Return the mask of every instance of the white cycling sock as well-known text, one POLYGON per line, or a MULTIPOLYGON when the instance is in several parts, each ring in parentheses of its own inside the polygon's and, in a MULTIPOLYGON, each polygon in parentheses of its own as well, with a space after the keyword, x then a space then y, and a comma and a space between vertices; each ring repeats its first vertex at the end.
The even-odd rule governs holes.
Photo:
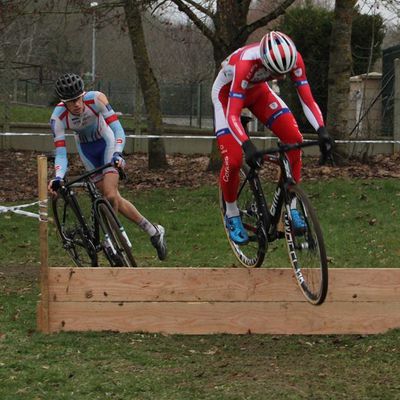
POLYGON ((229 218, 236 216, 239 216, 239 210, 237 206, 237 202, 236 201, 229 203, 230 202, 226 202, 226 216, 229 218))
POLYGON ((157 232, 157 230, 154 225, 150 222, 144 217, 143 218, 138 225, 142 229, 151 237, 155 235, 157 232))

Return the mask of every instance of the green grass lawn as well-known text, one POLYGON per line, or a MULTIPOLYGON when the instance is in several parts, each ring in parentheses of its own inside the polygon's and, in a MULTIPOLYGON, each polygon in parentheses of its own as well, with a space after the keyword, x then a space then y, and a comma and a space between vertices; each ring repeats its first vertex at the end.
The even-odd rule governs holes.
MULTIPOLYGON (((13 122, 36 123, 48 123, 53 109, 52 107, 35 107, 24 105, 18 105, 12 104, 10 107, 10 121, 13 122)), ((4 110, 4 105, 0 102, 0 116, 2 119, 4 110)))
MULTIPOLYGON (((309 182, 304 185, 317 211, 324 234, 327 251, 332 267, 399 267, 400 248, 398 240, 398 215, 400 211, 400 181, 393 179, 380 180, 334 180, 326 182, 309 182)), ((169 247, 169 256, 167 262, 161 263, 155 257, 155 253, 147 236, 132 223, 122 218, 124 225, 133 242, 134 250, 139 266, 160 266, 225 267, 237 264, 225 236, 219 212, 216 187, 209 186, 198 189, 190 189, 186 188, 166 190, 159 189, 140 193, 124 192, 125 197, 131 200, 149 220, 160 223, 166 227, 169 247)), ((38 247, 37 224, 35 220, 12 214, 0 214, 0 264, 32 264, 38 261, 38 247)), ((288 267, 288 259, 283 240, 270 243, 264 267, 288 267)), ((70 262, 59 243, 54 226, 49 224, 50 261, 52 265, 70 265, 70 262)))
MULTIPOLYGON (((48 124, 53 111, 54 107, 39 107, 24 105, 20 105, 12 104, 10 107, 10 122, 37 123, 41 123, 48 124)), ((120 119, 123 126, 127 129, 134 129, 135 125, 135 122, 133 118, 128 116, 121 116, 120 119)), ((0 122, 3 117, 4 105, 0 102, 0 122)), ((143 127, 146 125, 144 123, 143 127)))
MULTIPOLYGON (((11 214, 0 214, 0 400, 73 399, 81 400, 108 399, 236 399, 400 399, 400 330, 395 330, 382 335, 316 336, 223 335, 203 336, 188 336, 151 334, 81 333, 66 333, 43 335, 35 332, 35 309, 38 298, 38 224, 35 220, 11 214)), ((398 215, 400 203, 400 182, 394 179, 380 180, 339 180, 324 182, 308 182, 304 186, 317 210, 325 236, 328 254, 333 260, 331 267, 397 267, 400 248, 398 244, 398 215)), ((139 193, 123 192, 148 218, 166 226, 170 253, 167 262, 158 261, 146 235, 124 220, 129 235, 133 240, 136 258, 140 266, 228 267, 236 263, 225 237, 218 208, 216 188, 157 190, 139 193)), ((264 267, 289 267, 283 241, 278 241, 270 246, 264 267)), ((50 260, 53 265, 72 265, 55 238, 54 228, 50 225, 50 260)))

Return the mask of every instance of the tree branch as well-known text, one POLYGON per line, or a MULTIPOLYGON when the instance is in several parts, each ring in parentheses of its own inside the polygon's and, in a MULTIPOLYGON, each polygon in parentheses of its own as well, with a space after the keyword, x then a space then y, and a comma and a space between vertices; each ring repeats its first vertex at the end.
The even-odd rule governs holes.
POLYGON ((263 17, 244 27, 241 33, 240 32, 240 36, 244 34, 248 36, 256 30, 261 27, 265 26, 271 21, 284 14, 289 6, 294 3, 295 0, 285 0, 274 10, 268 14, 263 17))
MULTIPOLYGON (((184 0, 184 1, 192 6, 202 13, 209 17, 209 18, 213 19, 214 15, 212 12, 199 4, 192 0, 184 0)), ((174 1, 176 0, 170 0, 172 1, 176 4, 178 5, 178 1, 180 3, 182 3, 184 2, 180 0, 174 1)))
MULTIPOLYGON (((187 4, 180 0, 171 0, 178 8, 180 11, 185 13, 189 18, 206 37, 213 43, 216 41, 214 33, 210 28, 208 28, 206 24, 200 20, 200 19, 191 9, 187 4)), ((206 15, 211 17, 211 18, 215 17, 211 14, 206 14, 206 15)))
POLYGON ((247 16, 248 13, 251 1, 252 0, 242 0, 241 5, 240 5, 242 13, 244 12, 247 16))

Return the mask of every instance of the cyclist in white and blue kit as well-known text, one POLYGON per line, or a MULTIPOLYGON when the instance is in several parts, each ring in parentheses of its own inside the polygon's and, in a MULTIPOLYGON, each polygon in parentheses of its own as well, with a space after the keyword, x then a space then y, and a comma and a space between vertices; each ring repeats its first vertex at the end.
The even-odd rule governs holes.
POLYGON ((122 153, 125 143, 125 132, 116 114, 109 103, 107 98, 102 92, 96 91, 85 92, 83 80, 77 75, 70 72, 59 77, 55 85, 55 91, 61 102, 56 106, 52 114, 50 122, 56 150, 55 167, 55 178, 51 180, 48 188, 53 195, 60 186, 67 170, 68 163, 65 136, 67 130, 73 131, 79 155, 86 169, 90 170, 101 166, 111 161, 115 167, 108 168, 93 177, 98 188, 113 206, 115 210, 120 212, 127 218, 134 222, 149 235, 152 245, 156 248, 159 260, 165 260, 167 253, 164 227, 149 222, 136 208, 133 204, 121 196, 118 189, 119 175, 116 167, 124 169, 125 163, 122 153))

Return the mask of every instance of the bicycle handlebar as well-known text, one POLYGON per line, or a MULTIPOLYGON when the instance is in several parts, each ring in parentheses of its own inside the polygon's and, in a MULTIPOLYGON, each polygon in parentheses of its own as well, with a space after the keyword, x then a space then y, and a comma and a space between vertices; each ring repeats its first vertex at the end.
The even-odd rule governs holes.
POLYGON ((118 171, 121 180, 125 178, 126 176, 125 172, 121 169, 114 166, 113 163, 110 162, 105 164, 104 165, 87 172, 70 181, 65 184, 66 187, 70 186, 87 178, 90 176, 95 174, 107 168, 111 167, 115 167, 118 171))
POLYGON ((319 145, 319 141, 317 140, 311 140, 313 141, 301 142, 303 143, 289 144, 279 144, 278 147, 274 148, 270 148, 265 150, 261 150, 258 152, 262 155, 272 154, 279 153, 284 153, 291 150, 298 149, 305 147, 309 147, 319 145))

